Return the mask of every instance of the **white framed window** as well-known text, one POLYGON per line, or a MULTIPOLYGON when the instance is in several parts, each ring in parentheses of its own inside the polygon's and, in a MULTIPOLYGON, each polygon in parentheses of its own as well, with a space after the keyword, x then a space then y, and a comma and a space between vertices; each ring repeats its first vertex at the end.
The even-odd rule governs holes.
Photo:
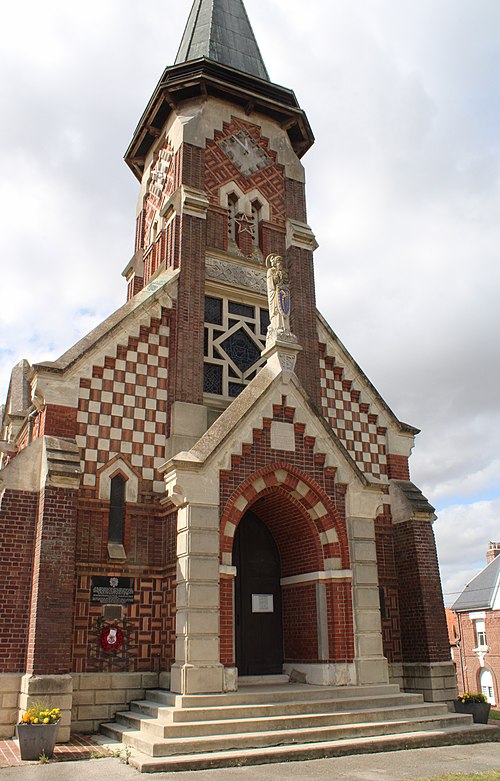
POLYGON ((487 646, 487 643, 485 627, 485 619, 478 619, 474 621, 474 625, 476 641, 476 646, 479 648, 483 648, 487 646))
POLYGON ((496 705, 495 697, 494 692, 493 679, 492 675, 490 671, 486 669, 481 672, 480 683, 482 693, 486 696, 488 702, 492 705, 496 705))

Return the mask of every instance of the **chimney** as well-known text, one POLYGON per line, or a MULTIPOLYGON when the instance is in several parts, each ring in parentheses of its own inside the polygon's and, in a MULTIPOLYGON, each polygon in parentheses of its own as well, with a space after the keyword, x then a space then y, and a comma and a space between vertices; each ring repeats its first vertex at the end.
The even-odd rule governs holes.
POLYGON ((487 564, 490 564, 496 557, 500 555, 500 542, 492 542, 490 541, 486 556, 487 564))

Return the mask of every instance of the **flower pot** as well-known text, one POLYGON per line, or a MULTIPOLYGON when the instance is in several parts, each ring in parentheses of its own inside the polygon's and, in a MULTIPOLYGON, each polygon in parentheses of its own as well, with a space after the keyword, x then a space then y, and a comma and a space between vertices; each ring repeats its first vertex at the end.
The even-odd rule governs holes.
POLYGON ((465 713, 473 716, 474 723, 478 723, 487 724, 491 705, 488 703, 468 702, 464 703, 460 700, 454 700, 455 713, 465 713))
POLYGON ((42 754, 49 758, 52 757, 55 745, 57 732, 59 724, 27 724, 17 724, 17 731, 19 742, 21 757, 22 760, 38 760, 42 754))

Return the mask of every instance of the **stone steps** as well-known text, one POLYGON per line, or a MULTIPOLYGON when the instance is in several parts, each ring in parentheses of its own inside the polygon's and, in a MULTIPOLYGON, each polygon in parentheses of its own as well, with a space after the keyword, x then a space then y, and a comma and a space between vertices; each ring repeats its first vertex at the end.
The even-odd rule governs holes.
MULTIPOLYGON (((286 744, 315 743, 356 738, 418 731, 426 729, 441 729, 464 723, 459 714, 449 714, 445 716, 428 716, 417 718, 408 718, 341 725, 316 726, 291 729, 261 730, 257 732, 246 732, 170 738, 154 737, 142 729, 131 728, 126 724, 115 722, 111 728, 107 725, 102 725, 105 733, 153 757, 203 753, 213 751, 228 751, 279 746, 286 744)), ((466 722, 472 725, 472 717, 466 722)))
POLYGON ((358 738, 353 740, 333 741, 312 744, 288 745, 236 751, 214 752, 199 754, 154 758, 132 749, 129 764, 143 773, 192 771, 228 767, 237 767, 336 757, 368 753, 375 753, 427 747, 451 745, 461 745, 499 740, 500 731, 491 726, 473 725, 454 729, 432 730, 377 737, 358 738))
POLYGON ((321 700, 343 700, 352 697, 357 699, 361 696, 372 697, 392 694, 401 695, 398 685, 390 684, 336 687, 286 683, 282 685, 257 685, 240 688, 237 692, 230 692, 222 694, 181 695, 162 689, 152 689, 147 692, 148 699, 166 706, 181 708, 193 707, 200 708, 248 704, 264 704, 282 702, 288 702, 293 698, 298 699, 321 700))
POLYGON ((115 722, 101 725, 101 733, 126 745, 132 752, 131 763, 143 772, 193 769, 283 761, 294 759, 400 748, 403 740, 415 745, 441 745, 490 739, 499 740, 500 731, 493 730, 497 737, 484 738, 487 729, 472 724, 472 717, 449 712, 446 704, 424 702, 421 695, 401 693, 397 686, 329 687, 276 683, 265 687, 257 681, 236 692, 218 695, 178 695, 159 689, 148 691, 147 699, 131 703, 131 710, 117 714, 115 722))
POLYGON ((313 713, 327 713, 365 709, 376 706, 382 708, 416 705, 422 703, 422 697, 417 694, 400 694, 352 698, 313 700, 300 700, 292 699, 286 702, 248 704, 243 702, 238 705, 224 705, 201 708, 185 707, 181 709, 161 705, 151 700, 132 701, 131 709, 147 716, 152 716, 164 724, 170 724, 182 722, 261 717, 268 718, 275 716, 290 716, 298 712, 302 714, 313 713))
MULTIPOLYGON (((357 710, 332 713, 297 713, 290 715, 259 716, 248 718, 242 714, 240 718, 229 718, 218 720, 181 722, 164 724, 153 716, 145 715, 134 710, 127 712, 118 712, 115 717, 118 723, 134 730, 138 730, 149 736, 165 738, 202 736, 280 730, 286 730, 288 735, 290 730, 330 726, 351 725, 362 723, 377 722, 380 718, 380 709, 375 707, 370 710, 357 710)), ((436 716, 448 716, 447 705, 430 706, 421 704, 408 706, 395 706, 391 708, 391 716, 397 720, 436 716)))

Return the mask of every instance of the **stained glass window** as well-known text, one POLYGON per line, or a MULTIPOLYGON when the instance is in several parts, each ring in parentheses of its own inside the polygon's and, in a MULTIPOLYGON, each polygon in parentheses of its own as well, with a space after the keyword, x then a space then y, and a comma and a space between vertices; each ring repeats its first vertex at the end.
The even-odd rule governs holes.
POLYGON ((229 382, 228 387, 228 395, 232 398, 234 398, 238 396, 244 388, 246 386, 239 384, 229 382))
POLYGON ((237 302, 229 301, 228 304, 228 311, 232 314, 238 315, 249 318, 254 319, 255 317, 255 307, 243 304, 237 302))
POLYGON ((204 392, 213 394, 222 395, 222 377, 223 373, 221 365, 217 365, 206 363, 204 365, 204 392))
POLYGON ((205 322, 222 325, 222 299, 207 296, 205 299, 205 322))
POLYGON ((261 354, 265 346, 265 340, 269 318, 267 310, 257 305, 252 305, 211 296, 205 298, 205 360, 204 393, 235 399, 265 363, 261 354))
POLYGON ((267 330, 270 323, 269 313, 267 309, 260 309, 260 331, 264 336, 267 334, 267 330))
POLYGON ((248 335, 242 328, 234 332, 226 339, 221 343, 221 347, 241 372, 245 372, 259 360, 261 351, 254 341, 248 335))

